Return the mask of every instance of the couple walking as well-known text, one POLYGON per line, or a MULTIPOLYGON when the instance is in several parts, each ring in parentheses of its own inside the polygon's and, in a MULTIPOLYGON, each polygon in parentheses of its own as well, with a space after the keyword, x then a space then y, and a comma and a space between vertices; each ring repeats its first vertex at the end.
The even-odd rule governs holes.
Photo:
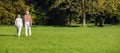
MULTIPOLYGON (((31 36, 31 32, 32 20, 30 14, 29 16, 29 11, 26 11, 26 14, 24 16, 24 20, 25 30, 25 34, 27 38, 28 35, 31 36)), ((20 36, 23 25, 23 21, 21 17, 21 15, 18 15, 16 19, 15 20, 15 26, 17 29, 17 34, 19 38, 20 36)))

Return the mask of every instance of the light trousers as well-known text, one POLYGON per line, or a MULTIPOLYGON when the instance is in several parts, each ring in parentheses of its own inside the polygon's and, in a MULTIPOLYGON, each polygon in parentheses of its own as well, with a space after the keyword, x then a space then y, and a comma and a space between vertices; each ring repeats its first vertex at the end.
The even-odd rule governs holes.
POLYGON ((25 33, 27 37, 28 35, 31 36, 31 27, 30 22, 25 22, 25 33))
POLYGON ((17 28, 17 33, 18 37, 20 37, 22 28, 22 26, 18 27, 17 28))

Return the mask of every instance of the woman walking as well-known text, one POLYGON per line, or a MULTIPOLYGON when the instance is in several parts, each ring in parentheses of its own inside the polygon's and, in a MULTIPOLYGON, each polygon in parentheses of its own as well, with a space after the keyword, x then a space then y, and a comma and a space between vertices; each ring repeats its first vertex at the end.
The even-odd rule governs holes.
POLYGON ((31 32, 32 20, 30 14, 29 16, 29 11, 26 11, 26 15, 25 13, 24 18, 25 30, 26 38, 28 35, 31 36, 31 32))
POLYGON ((18 15, 16 19, 15 20, 15 26, 17 30, 17 34, 19 38, 20 37, 22 28, 23 26, 23 22, 21 16, 22 15, 18 15))

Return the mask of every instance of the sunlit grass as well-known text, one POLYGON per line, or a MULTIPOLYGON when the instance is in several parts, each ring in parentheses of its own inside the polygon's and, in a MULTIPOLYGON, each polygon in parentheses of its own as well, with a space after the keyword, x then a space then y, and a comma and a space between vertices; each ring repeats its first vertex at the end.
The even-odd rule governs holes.
POLYGON ((16 35, 16 31, 15 27, 11 26, 1 26, 0 29, 0 53, 120 53, 120 27, 119 25, 117 26, 106 26, 101 28, 99 27, 90 26, 86 27, 62 27, 46 26, 36 26, 32 27, 32 36, 30 37, 26 37, 24 33, 24 27, 23 29, 21 37, 18 38, 16 35))

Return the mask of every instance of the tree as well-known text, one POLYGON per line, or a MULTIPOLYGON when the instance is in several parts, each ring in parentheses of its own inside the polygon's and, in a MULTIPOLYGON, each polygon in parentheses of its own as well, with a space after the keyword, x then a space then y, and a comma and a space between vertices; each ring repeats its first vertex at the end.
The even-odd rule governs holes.
POLYGON ((120 0, 0 0, 0 24, 14 24, 14 20, 17 14, 21 14, 22 16, 24 15, 26 10, 29 10, 31 15, 32 15, 33 20, 33 24, 40 25, 65 25, 70 26, 74 23, 80 22, 81 20, 82 25, 85 26, 86 26, 87 21, 89 24, 90 22, 88 21, 93 21, 94 18, 95 21, 94 22, 96 26, 104 26, 104 23, 115 24, 116 24, 120 23, 120 0))
POLYGON ((0 19, 0 24, 10 24, 8 25, 13 24, 14 24, 14 20, 17 14, 19 14, 23 15, 25 10, 26 10, 27 6, 20 0, 13 0, 15 1, 11 0, 0 0, 0 11, 1 9, 0 13, 0 17, 1 21, 0 19))
MULTIPOLYGON (((50 16, 50 20, 52 23, 53 24, 57 24, 60 25, 58 24, 63 25, 71 26, 71 25, 73 22, 74 20, 76 23, 76 19, 79 18, 80 9, 80 5, 79 0, 56 0, 52 6, 51 5, 50 11, 48 15, 50 16), (52 21, 51 19, 52 17, 52 21), (54 21, 54 22, 53 23, 53 21, 54 21)), ((50 22, 49 21, 49 23, 50 23, 50 22)))
MULTIPOLYGON (((113 23, 111 20, 114 20, 115 18, 113 15, 115 15, 116 16, 115 14, 118 14, 119 15, 118 11, 119 12, 119 9, 117 9, 117 5, 119 4, 120 1, 119 0, 87 0, 87 2, 86 3, 88 4, 86 5, 86 12, 89 13, 92 17, 95 17, 95 24, 96 26, 103 26, 104 25, 104 22, 108 22, 108 21, 110 22, 113 23), (111 19, 111 18, 114 18, 114 19, 111 19), (97 23, 99 23, 97 24, 97 23), (98 25, 99 24, 99 25, 98 25)), ((119 16, 117 16, 118 18, 119 16)), ((116 20, 117 21, 118 19, 116 20)))
MULTIPOLYGON (((118 13, 120 11, 117 9, 117 5, 119 4, 120 1, 119 0, 100 0, 100 2, 98 2, 98 9, 97 9, 101 17, 99 18, 102 19, 100 23, 103 22, 102 24, 99 25, 99 26, 103 26, 105 20, 108 19, 108 18, 111 19, 111 18, 115 18, 115 17, 113 17, 115 14, 120 14, 118 13)), ((112 21, 109 22, 114 23, 112 21)), ((116 16, 117 16, 117 15, 116 16)), ((113 19, 112 19, 113 20, 113 19)), ((117 21, 117 20, 116 21, 117 21)))

